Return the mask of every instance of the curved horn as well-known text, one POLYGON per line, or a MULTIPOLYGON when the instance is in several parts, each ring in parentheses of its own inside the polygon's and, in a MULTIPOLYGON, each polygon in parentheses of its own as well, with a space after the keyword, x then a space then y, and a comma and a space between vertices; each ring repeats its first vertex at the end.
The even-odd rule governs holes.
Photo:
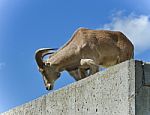
POLYGON ((42 49, 38 49, 35 54, 35 59, 37 63, 37 66, 38 64, 39 68, 43 68, 44 62, 43 61, 43 57, 48 54, 50 54, 49 51, 51 50, 55 50, 55 48, 40 48, 42 49))
POLYGON ((43 53, 43 57, 48 56, 46 55, 50 55, 56 52, 49 52, 44 54, 43 53))

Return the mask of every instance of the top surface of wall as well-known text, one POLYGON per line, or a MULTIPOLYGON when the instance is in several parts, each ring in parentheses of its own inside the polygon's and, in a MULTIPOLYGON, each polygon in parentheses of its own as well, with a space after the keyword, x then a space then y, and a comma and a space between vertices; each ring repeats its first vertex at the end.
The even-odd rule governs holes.
POLYGON ((3 115, 135 115, 135 65, 135 61, 134 60, 130 60, 114 66, 109 68, 106 70, 95 74, 89 77, 76 82, 58 90, 43 96, 37 99, 25 104, 10 110, 7 112, 0 114, 3 115))

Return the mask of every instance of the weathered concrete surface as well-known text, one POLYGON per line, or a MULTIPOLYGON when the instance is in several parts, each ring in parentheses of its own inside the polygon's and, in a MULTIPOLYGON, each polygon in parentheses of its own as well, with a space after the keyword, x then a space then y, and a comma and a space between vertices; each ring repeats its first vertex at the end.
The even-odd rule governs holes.
MULTIPOLYGON (((7 112, 0 114, 3 115, 150 115, 150 89, 147 85, 146 79, 150 79, 149 77, 144 78, 144 68, 143 64, 139 61, 130 60, 114 66, 106 70, 84 79, 67 86, 57 91, 50 93, 30 102, 10 110, 7 112)), ((150 71, 148 68, 146 74, 150 71)))
POLYGON ((136 106, 135 104, 136 110, 136 115, 150 115, 150 64, 146 63, 143 63, 139 61, 136 61, 136 92, 135 90, 136 94, 136 106))
POLYGON ((145 63, 144 66, 144 85, 146 86, 150 86, 150 63, 145 63))

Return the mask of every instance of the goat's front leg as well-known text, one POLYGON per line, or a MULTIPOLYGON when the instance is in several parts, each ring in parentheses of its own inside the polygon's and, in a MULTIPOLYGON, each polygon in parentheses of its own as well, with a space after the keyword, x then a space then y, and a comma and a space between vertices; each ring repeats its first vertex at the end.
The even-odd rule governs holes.
POLYGON ((99 70, 99 65, 98 65, 91 59, 81 59, 80 64, 82 69, 83 68, 89 68, 89 75, 87 76, 92 75, 98 72, 99 70))
POLYGON ((77 82, 80 78, 79 74, 78 69, 73 69, 75 70, 69 70, 68 72, 77 82))
POLYGON ((79 69, 70 70, 68 71, 71 76, 74 77, 75 80, 77 81, 82 79, 88 76, 87 71, 86 70, 82 68, 77 68, 79 69))
POLYGON ((94 74, 98 72, 99 70, 99 65, 98 65, 91 59, 81 59, 80 63, 80 67, 76 68, 78 69, 70 70, 68 71, 71 76, 73 76, 76 81, 80 80, 94 74), (88 71, 89 69, 89 73, 88 71))

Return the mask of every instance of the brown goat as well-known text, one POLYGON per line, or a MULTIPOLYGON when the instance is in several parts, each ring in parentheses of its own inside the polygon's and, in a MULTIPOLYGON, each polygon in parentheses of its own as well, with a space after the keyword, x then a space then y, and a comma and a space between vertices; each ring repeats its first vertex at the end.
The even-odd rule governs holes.
POLYGON ((53 89, 53 87, 55 80, 59 78, 61 72, 65 70, 66 70, 76 79, 74 80, 79 80, 95 73, 99 71, 99 66, 108 67, 130 59, 133 58, 134 52, 134 46, 124 34, 118 31, 98 30, 93 30, 82 28, 80 28, 75 32, 70 40, 61 48, 55 52, 48 52, 55 49, 53 49, 48 48, 42 49, 37 50, 35 55, 37 64, 38 64, 39 69, 43 76, 44 82, 47 90, 49 90, 53 89), (49 58, 45 61, 43 61, 43 56, 50 54, 49 58))

